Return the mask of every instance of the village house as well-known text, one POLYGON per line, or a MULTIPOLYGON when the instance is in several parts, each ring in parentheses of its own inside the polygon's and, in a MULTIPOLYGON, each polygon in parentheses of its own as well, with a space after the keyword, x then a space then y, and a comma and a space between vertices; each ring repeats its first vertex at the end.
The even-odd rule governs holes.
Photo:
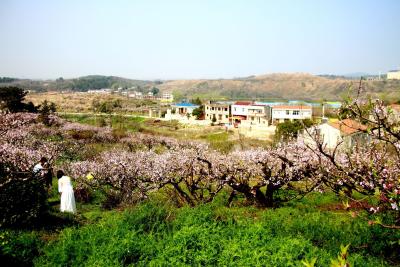
POLYGON ((204 108, 205 110, 205 119, 210 121, 214 121, 217 123, 229 123, 230 113, 230 106, 231 105, 218 102, 214 102, 208 101, 210 102, 206 103, 204 108))
POLYGON ((251 126, 251 125, 260 126, 268 126, 271 114, 270 110, 272 109, 269 106, 260 104, 256 104, 251 101, 239 101, 234 103, 231 107, 232 121, 235 124, 239 124, 251 126))
POLYGON ((172 102, 174 98, 173 99, 173 94, 170 92, 164 92, 162 93, 161 102, 172 102))
POLYGON ((330 149, 340 148, 341 149, 349 149, 353 147, 357 144, 364 144, 369 142, 369 137, 367 133, 366 134, 367 127, 354 120, 348 119, 343 120, 335 122, 330 122, 324 117, 321 124, 314 126, 303 131, 299 136, 299 140, 303 140, 305 144, 315 144, 314 138, 320 139, 325 147, 325 148, 330 149))
POLYGON ((139 99, 143 98, 143 96, 142 92, 134 91, 130 93, 129 92, 128 97, 133 98, 139 99))
POLYGON ((177 120, 188 119, 192 118, 192 114, 194 109, 198 108, 201 106, 190 103, 183 102, 171 105, 171 109, 168 109, 165 118, 168 119, 172 120, 176 119, 177 120))
POLYGON ((400 70, 392 70, 388 72, 387 75, 387 79, 390 80, 400 80, 400 70))
POLYGON ((98 89, 88 90, 87 92, 91 94, 111 94, 112 90, 113 89, 106 88, 102 88, 104 89, 98 89))
POLYGON ((280 122, 298 120, 311 119, 312 117, 312 106, 306 105, 277 105, 272 107, 272 112, 271 119, 273 124, 282 123, 280 122))
POLYGON ((271 109, 269 106, 253 104, 254 105, 249 105, 247 109, 247 118, 244 122, 245 124, 252 125, 257 125, 268 126, 271 114, 271 109))

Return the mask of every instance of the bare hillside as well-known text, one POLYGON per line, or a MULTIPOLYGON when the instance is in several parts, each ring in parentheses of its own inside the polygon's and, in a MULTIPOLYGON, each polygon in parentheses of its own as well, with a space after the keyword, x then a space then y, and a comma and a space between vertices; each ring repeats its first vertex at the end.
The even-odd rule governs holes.
MULTIPOLYGON (((280 74, 272 74, 233 79, 203 80, 174 80, 165 82, 158 87, 162 90, 173 91, 178 95, 189 96, 197 96, 205 98, 233 99, 252 98, 273 98, 313 100, 329 99, 332 100, 339 100, 348 92, 350 87, 357 88, 359 81, 340 78, 333 79, 302 73, 298 73, 290 74, 282 73, 280 74)), ((400 81, 383 81, 364 81, 365 87, 369 92, 391 98, 398 98, 400 89, 400 81)))

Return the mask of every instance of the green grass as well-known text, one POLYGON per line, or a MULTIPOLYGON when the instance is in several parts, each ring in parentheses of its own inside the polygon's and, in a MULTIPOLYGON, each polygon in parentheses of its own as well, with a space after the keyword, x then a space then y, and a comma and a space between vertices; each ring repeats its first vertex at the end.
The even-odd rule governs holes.
POLYGON ((212 148, 224 153, 228 153, 232 150, 236 143, 235 141, 229 140, 231 135, 229 132, 217 132, 215 133, 204 134, 199 137, 205 140, 209 143, 212 148))
POLYGON ((67 120, 74 122, 91 125, 95 126, 99 126, 103 123, 114 128, 118 128, 122 127, 136 131, 137 126, 143 123, 146 119, 140 116, 134 117, 126 117, 118 115, 100 115, 96 116, 92 114, 60 114, 61 117, 67 120))
POLYGON ((336 257, 341 244, 351 244, 349 262, 354 266, 388 266, 387 257, 392 256, 393 250, 390 241, 400 238, 400 233, 368 225, 364 220, 351 218, 347 213, 322 212, 317 209, 306 211, 292 207, 284 207, 272 210, 262 210, 251 207, 243 207, 227 208, 215 203, 192 208, 186 207, 178 209, 156 201, 151 201, 121 212, 113 212, 101 217, 92 214, 96 219, 96 223, 83 226, 64 229, 57 240, 46 245, 41 252, 41 256, 35 261, 38 266, 125 266, 129 265, 142 266, 301 266, 301 260, 317 258, 317 266, 328 266, 332 258, 336 257))
POLYGON ((34 262, 36 266, 302 266, 301 261, 317 258, 317 266, 329 266, 331 260, 337 256, 341 245, 350 244, 349 261, 353 266, 389 266, 400 262, 398 253, 400 236, 399 231, 382 228, 376 225, 368 225, 367 221, 359 217, 354 218, 346 211, 330 211, 319 208, 325 205, 340 204, 340 200, 332 193, 313 193, 301 200, 275 209, 261 209, 251 206, 235 206, 231 208, 224 207, 227 195, 223 193, 212 203, 193 208, 189 207, 175 208, 162 193, 155 193, 147 202, 121 210, 104 211, 100 209, 99 202, 102 196, 97 196, 88 204, 78 203, 78 216, 57 213, 59 199, 55 187, 51 194, 51 200, 57 202, 52 211, 53 217, 45 228, 18 230, 0 230, 0 260, 14 266, 27 266, 34 262))

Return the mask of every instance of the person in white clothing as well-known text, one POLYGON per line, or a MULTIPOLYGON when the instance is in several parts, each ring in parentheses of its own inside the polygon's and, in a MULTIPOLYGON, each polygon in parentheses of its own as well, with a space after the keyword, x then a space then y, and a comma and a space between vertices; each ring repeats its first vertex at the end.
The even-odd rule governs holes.
POLYGON ((66 176, 62 170, 58 170, 60 171, 57 171, 58 185, 58 190, 61 195, 60 211, 63 212, 67 212, 76 213, 76 206, 75 202, 74 193, 70 177, 66 176))
POLYGON ((45 185, 48 191, 50 191, 52 183, 53 174, 53 170, 50 166, 48 161, 46 157, 42 157, 39 162, 34 167, 32 172, 38 179, 42 179, 45 183, 45 185))
POLYGON ((39 162, 39 163, 36 164, 33 169, 33 172, 36 176, 36 174, 40 174, 41 171, 44 170, 45 166, 47 162, 47 158, 43 157, 42 157, 39 162))

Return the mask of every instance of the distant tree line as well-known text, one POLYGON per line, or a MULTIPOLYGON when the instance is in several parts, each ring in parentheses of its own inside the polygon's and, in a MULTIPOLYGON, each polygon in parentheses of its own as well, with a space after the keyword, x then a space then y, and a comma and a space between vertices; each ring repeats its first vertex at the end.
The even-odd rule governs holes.
MULTIPOLYGON (((0 77, 0 83, 4 86, 13 86, 23 88, 24 90, 40 92, 52 90, 63 91, 87 91, 91 89, 96 89, 109 88, 116 89, 120 87, 125 89, 134 87, 136 91, 147 92, 152 89, 152 83, 147 81, 125 79, 113 76, 106 76, 94 75, 92 76, 87 76, 74 79, 65 79, 62 77, 52 80, 39 81, 26 79, 21 79, 6 77, 0 77)), ((155 84, 160 84, 163 82, 159 81, 155 84)))
POLYGON ((0 83, 10 83, 18 80, 19 79, 7 77, 0 77, 0 83))

